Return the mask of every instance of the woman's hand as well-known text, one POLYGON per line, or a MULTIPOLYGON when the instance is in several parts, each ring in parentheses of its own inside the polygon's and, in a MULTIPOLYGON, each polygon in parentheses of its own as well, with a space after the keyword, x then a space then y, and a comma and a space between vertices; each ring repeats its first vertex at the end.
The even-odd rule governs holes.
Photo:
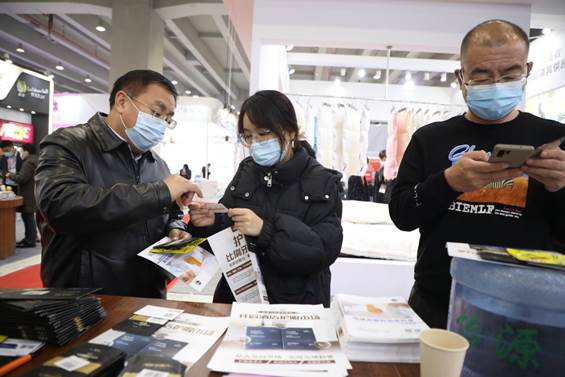
POLYGON ((228 210, 228 215, 234 223, 233 228, 240 231, 243 235, 259 237, 263 227, 263 220, 252 211, 253 210, 242 208, 233 208, 228 210))
POLYGON ((215 214, 210 211, 211 210, 201 208, 201 204, 194 202, 189 205, 190 211, 190 220, 192 224, 196 227, 205 227, 213 225, 215 221, 215 214))

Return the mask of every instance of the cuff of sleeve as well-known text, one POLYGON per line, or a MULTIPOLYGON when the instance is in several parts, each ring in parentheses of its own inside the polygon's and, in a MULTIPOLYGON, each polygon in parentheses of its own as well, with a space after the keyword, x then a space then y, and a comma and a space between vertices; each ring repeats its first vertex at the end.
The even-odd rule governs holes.
POLYGON ((187 227, 186 226, 182 220, 176 220, 168 223, 166 229, 167 236, 169 232, 174 229, 178 229, 183 231, 187 231, 187 227))
POLYGON ((262 229, 256 243, 260 248, 265 248, 270 244, 275 232, 274 226, 272 222, 267 220, 264 220, 262 229))
POLYGON ((163 214, 167 214, 171 212, 171 206, 172 200, 169 189, 163 181, 154 182, 156 191, 157 201, 160 209, 163 214))
POLYGON ((453 190, 445 178, 444 171, 441 171, 430 176, 415 188, 415 192, 417 195, 416 203, 429 204, 441 206, 446 206, 452 203, 461 193, 453 190))

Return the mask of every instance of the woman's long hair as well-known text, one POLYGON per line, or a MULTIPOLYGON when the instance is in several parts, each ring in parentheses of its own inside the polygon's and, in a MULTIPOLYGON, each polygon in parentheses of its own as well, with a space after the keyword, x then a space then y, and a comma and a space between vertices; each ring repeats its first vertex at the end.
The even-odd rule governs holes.
POLYGON ((276 135, 282 147, 285 143, 284 132, 295 135, 293 152, 296 152, 299 148, 303 147, 309 155, 315 158, 315 152, 309 143, 301 137, 294 108, 287 96, 280 92, 272 90, 259 91, 247 99, 246 99, 241 108, 238 123, 238 131, 241 136, 244 130, 243 123, 245 114, 253 124, 258 128, 268 129, 276 135))

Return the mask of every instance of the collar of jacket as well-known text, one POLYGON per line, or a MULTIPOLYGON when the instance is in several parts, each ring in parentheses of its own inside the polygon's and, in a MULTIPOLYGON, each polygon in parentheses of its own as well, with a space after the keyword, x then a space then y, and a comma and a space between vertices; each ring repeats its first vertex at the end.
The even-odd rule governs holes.
POLYGON ((271 173, 273 177, 274 182, 284 184, 291 183, 300 179, 308 164, 309 157, 306 151, 302 147, 296 151, 291 159, 282 165, 269 168, 261 168, 261 174, 264 175, 271 173))
MULTIPOLYGON (((94 115, 88 122, 88 124, 91 128, 98 142, 101 149, 105 152, 109 152, 114 150, 118 148, 123 144, 128 144, 116 136, 110 128, 110 127, 106 122, 107 114, 100 112, 94 115)), ((155 158, 150 150, 142 155, 146 156, 151 162, 155 161, 155 158)))

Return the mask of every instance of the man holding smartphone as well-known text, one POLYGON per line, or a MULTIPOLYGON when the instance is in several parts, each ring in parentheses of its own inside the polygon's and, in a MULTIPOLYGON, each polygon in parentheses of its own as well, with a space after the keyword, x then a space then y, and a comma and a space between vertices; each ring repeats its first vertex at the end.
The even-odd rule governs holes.
POLYGON ((565 154, 558 142, 551 142, 565 136, 565 125, 516 110, 524 99, 524 88, 533 63, 527 61, 529 45, 528 35, 518 26, 504 20, 491 20, 480 24, 467 33, 461 44, 461 67, 455 73, 468 106, 466 113, 443 122, 433 123, 420 129, 414 134, 402 160, 389 208, 392 219, 399 229, 407 231, 419 228, 421 235, 415 272, 415 281, 409 301, 411 306, 430 327, 446 328, 451 282, 449 269, 451 260, 447 253, 446 241, 543 249, 557 249, 557 243, 565 241, 565 154), (511 168, 509 163, 488 161, 495 144, 510 144, 539 146, 550 142, 538 156, 527 160, 520 168, 511 168))

